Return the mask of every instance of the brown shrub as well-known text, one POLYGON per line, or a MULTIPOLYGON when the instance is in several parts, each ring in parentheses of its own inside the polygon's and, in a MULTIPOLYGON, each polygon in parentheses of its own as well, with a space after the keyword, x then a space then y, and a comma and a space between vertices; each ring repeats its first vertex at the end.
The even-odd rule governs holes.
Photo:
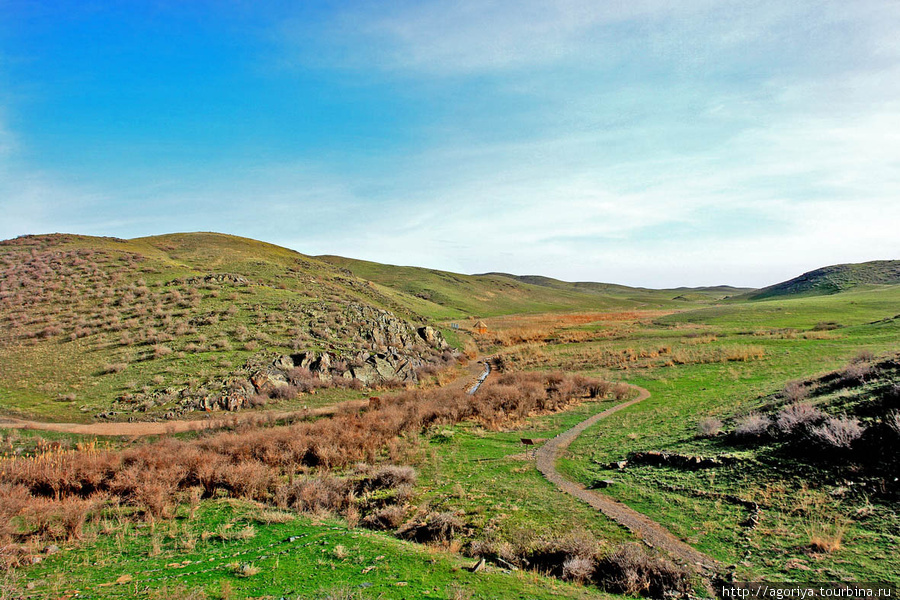
POLYGON ((808 426, 822 419, 825 415, 818 408, 806 403, 796 403, 783 408, 779 412, 776 418, 776 426, 782 433, 789 434, 793 432, 799 428, 808 426))
POLYGON ((573 556, 566 559, 562 568, 562 579, 570 581, 576 581, 580 583, 590 580, 593 575, 595 568, 594 559, 580 556, 573 556))
POLYGON ((809 395, 809 390, 802 382, 792 381, 787 384, 783 390, 782 395, 788 402, 795 403, 802 401, 809 395))
POLYGON ((282 385, 271 388, 269 395, 272 399, 289 400, 297 397, 301 390, 297 386, 291 385, 282 385))
POLYGON ((842 416, 838 418, 831 417, 826 420, 822 425, 811 429, 811 435, 824 446, 833 448, 844 449, 849 449, 855 440, 862 436, 865 430, 859 423, 857 419, 852 417, 842 416))
POLYGON ((849 365, 842 370, 840 374, 840 378, 843 383, 852 385, 859 384, 864 384, 866 380, 874 371, 874 367, 869 362, 856 362, 849 365))
POLYGON ((429 512, 423 519, 410 521, 403 526, 397 533, 401 538, 415 541, 420 543, 433 542, 448 542, 461 533, 466 529, 466 523, 455 511, 429 512))
POLYGON ((756 413, 751 413, 737 420, 734 434, 739 437, 759 437, 766 433, 772 423, 771 419, 767 416, 756 413))
POLYGON ((608 591, 632 595, 644 595, 656 598, 662 598, 674 595, 686 595, 691 591, 690 574, 684 567, 679 566, 665 558, 650 555, 639 543, 627 543, 621 545, 612 552, 598 561, 594 574, 595 580, 608 591))
POLYGON ((705 438, 716 437, 721 431, 723 424, 720 419, 713 417, 708 417, 700 420, 698 424, 698 436, 705 438))
POLYGON ((174 351, 170 348, 160 344, 155 344, 153 347, 153 357, 158 359, 169 355, 174 351))
POLYGON ((383 489, 397 489, 403 486, 411 486, 415 484, 417 479, 415 470, 409 466, 385 465, 364 476, 360 481, 358 492, 383 489))
POLYGON ((123 371, 127 368, 128 364, 124 362, 118 362, 116 363, 110 363, 105 365, 103 369, 103 374, 110 374, 119 373, 123 371))
POLYGON ((274 471, 269 467, 257 461, 246 461, 236 464, 220 464, 217 470, 216 477, 220 488, 226 489, 235 497, 240 497, 253 500, 265 500, 275 487, 277 479, 274 471))
POLYGON ((407 507, 396 504, 393 504, 377 509, 364 517, 361 521, 362 526, 370 529, 379 530, 396 530, 407 518, 409 511, 407 507))
POLYGON ((326 476, 321 478, 314 478, 290 484, 281 485, 276 491, 275 498, 277 506, 284 508, 291 508, 298 511, 315 513, 328 512, 339 513, 345 511, 353 500, 347 480, 326 476))
MULTIPOLYGON (((597 381, 551 373, 517 374, 485 388, 492 392, 469 397, 463 391, 444 388, 412 390, 383 398, 381 405, 362 412, 345 412, 328 419, 267 428, 224 432, 188 442, 169 439, 119 451, 101 450, 92 445, 75 450, 53 449, 37 457, 6 459, 0 478, 0 522, 26 522, 32 535, 77 537, 91 498, 98 493, 114 494, 152 519, 171 515, 173 504, 191 489, 209 498, 219 492, 260 500, 273 499, 277 505, 305 511, 343 513, 362 507, 371 512, 370 523, 395 526, 405 510, 387 510, 389 504, 410 501, 416 474, 411 468, 393 465, 357 470, 347 477, 323 476, 277 485, 280 474, 292 475, 300 468, 343 469, 360 462, 374 462, 386 454, 403 461, 423 429, 471 419, 494 424, 520 418, 535 410, 556 410, 586 394, 593 388, 607 389, 597 381), (390 494, 369 494, 378 490, 390 490, 390 494), (358 504, 355 495, 364 496, 358 504)), ((411 535, 446 541, 466 526, 455 513, 431 513, 411 535)))

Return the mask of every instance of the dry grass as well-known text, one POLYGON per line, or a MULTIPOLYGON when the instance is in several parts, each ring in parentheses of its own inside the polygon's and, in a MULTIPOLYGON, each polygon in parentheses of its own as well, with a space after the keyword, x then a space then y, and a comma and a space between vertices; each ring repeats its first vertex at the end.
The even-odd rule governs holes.
POLYGON ((805 532, 808 539, 808 545, 811 550, 817 552, 831 553, 840 550, 843 545, 843 540, 849 525, 847 520, 837 517, 829 519, 820 517, 811 517, 807 522, 805 528, 805 532))
MULTIPOLYGON (((87 517, 111 495, 139 509, 139 514, 152 522, 173 516, 179 503, 187 501, 191 517, 202 498, 220 495, 266 502, 297 511, 350 513, 364 509, 366 514, 354 514, 372 527, 395 526, 403 511, 379 511, 385 506, 366 503, 369 494, 389 489, 394 502, 407 502, 416 477, 412 468, 388 465, 380 467, 358 466, 343 478, 330 473, 359 464, 374 463, 388 456, 403 460, 416 455, 415 439, 424 430, 472 419, 493 430, 531 415, 560 410, 589 397, 625 394, 627 389, 582 377, 550 373, 508 373, 489 381, 475 397, 447 388, 413 390, 382 398, 382 405, 317 421, 259 429, 240 429, 190 441, 167 439, 118 451, 92 444, 66 449, 59 446, 47 447, 35 456, 0 459, 0 523, 17 523, 0 530, 4 542, 22 535, 40 539, 77 539, 87 517), (300 480, 294 476, 299 470, 308 474, 300 480)), ((433 517, 427 528, 449 533, 458 528, 446 515, 433 517)), ((216 532, 225 540, 255 533, 252 526, 216 532)))
POLYGON ((518 345, 552 341, 563 343, 585 342, 609 337, 609 329, 649 322, 653 319, 670 314, 671 311, 648 310, 598 313, 573 313, 554 315, 518 315, 485 319, 489 333, 478 338, 483 344, 509 347, 518 345), (576 329, 576 327, 603 322, 604 328, 595 330, 576 329))

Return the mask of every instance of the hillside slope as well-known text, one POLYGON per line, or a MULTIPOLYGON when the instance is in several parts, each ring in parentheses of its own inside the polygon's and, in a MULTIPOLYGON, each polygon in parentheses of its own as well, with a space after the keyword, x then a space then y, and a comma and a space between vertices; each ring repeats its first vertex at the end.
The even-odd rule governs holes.
POLYGON ((296 398, 298 393, 338 387, 353 395, 353 389, 416 381, 421 368, 453 362, 453 353, 441 335, 422 318, 366 282, 334 266, 287 249, 239 237, 206 233, 168 235, 130 240, 70 235, 28 236, 0 242, 0 410, 44 418, 89 419, 173 418, 188 412, 238 408, 296 398))
POLYGON ((524 283, 556 289, 588 293, 628 300, 658 307, 677 306, 674 302, 695 301, 717 301, 738 295, 752 292, 753 288, 741 288, 725 285, 689 288, 691 287, 682 287, 667 289, 654 289, 595 282, 568 282, 542 276, 520 276, 504 273, 490 273, 486 275, 506 277, 524 283))
POLYGON ((789 280, 740 296, 740 300, 762 300, 790 296, 805 296, 834 294, 865 285, 900 285, 900 260, 881 260, 862 263, 831 265, 811 271, 789 280))
POLYGON ((589 293, 573 289, 555 289, 518 281, 497 274, 467 275, 417 267, 388 265, 336 256, 318 256, 319 259, 348 270, 357 276, 404 295, 406 302, 416 301, 415 307, 438 319, 458 318, 471 315, 486 316, 515 313, 542 312, 565 310, 596 310, 635 307, 634 301, 589 293))
POLYGON ((401 302, 413 309, 437 319, 459 318, 470 315, 485 317, 516 313, 533 313, 554 311, 621 310, 640 308, 676 308, 688 302, 716 301, 727 296, 749 291, 741 288, 707 288, 667 290, 655 290, 603 283, 585 282, 572 283, 541 276, 519 276, 503 273, 491 273, 467 275, 418 267, 388 265, 343 257, 326 255, 317 258, 348 270, 355 275, 382 286, 382 291, 389 290, 403 294, 401 302))

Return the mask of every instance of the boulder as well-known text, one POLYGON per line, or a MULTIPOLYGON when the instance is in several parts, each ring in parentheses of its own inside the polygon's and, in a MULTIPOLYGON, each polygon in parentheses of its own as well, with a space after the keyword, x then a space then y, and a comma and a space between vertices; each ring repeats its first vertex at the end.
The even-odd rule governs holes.
POLYGON ((257 393, 263 394, 267 393, 276 388, 290 385, 286 376, 282 371, 272 368, 258 371, 251 375, 250 380, 257 393))

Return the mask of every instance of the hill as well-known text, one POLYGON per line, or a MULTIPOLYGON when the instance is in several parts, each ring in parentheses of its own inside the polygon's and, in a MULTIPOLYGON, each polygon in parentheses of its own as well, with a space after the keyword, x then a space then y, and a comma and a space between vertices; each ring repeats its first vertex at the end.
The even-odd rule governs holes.
POLYGON ((173 418, 189 412, 241 408, 297 398, 298 393, 337 389, 343 397, 364 395, 361 388, 416 381, 421 370, 455 361, 454 353, 440 333, 427 325, 426 320, 363 280, 328 263, 270 244, 219 233, 172 234, 131 240, 70 235, 25 236, 0 243, 0 409, 46 418, 87 419, 173 418))
POLYGON ((854 264, 844 264, 828 266, 811 271, 794 278, 741 296, 740 300, 762 300, 790 296, 806 296, 835 294, 864 285, 900 285, 900 260, 881 260, 854 264))
POLYGON ((632 299, 573 288, 544 286, 503 274, 467 275, 418 267, 389 265, 343 257, 326 255, 317 258, 351 272, 357 276, 376 283, 381 291, 395 294, 394 299, 412 309, 436 319, 453 319, 472 315, 489 316, 516 313, 534 313, 566 310, 571 311, 634 308, 638 303, 632 299))
POLYGON ((682 287, 666 289, 655 289, 639 287, 632 287, 616 284, 593 282, 567 282, 543 276, 520 276, 504 273, 490 273, 485 275, 506 277, 524 283, 561 290, 566 290, 624 299, 656 307, 664 307, 672 305, 670 301, 717 301, 738 295, 752 292, 753 288, 741 288, 725 285, 701 287, 682 287))

